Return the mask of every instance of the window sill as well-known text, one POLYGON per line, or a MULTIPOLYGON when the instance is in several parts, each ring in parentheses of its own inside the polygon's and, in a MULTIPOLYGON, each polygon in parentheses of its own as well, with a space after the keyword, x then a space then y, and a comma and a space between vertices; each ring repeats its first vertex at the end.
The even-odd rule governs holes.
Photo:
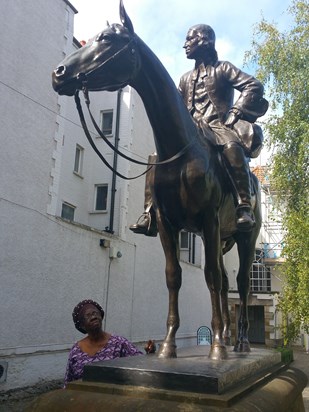
MULTIPOLYGON (((112 134, 105 134, 102 132, 105 137, 108 138, 112 138, 115 136, 112 134)), ((103 138, 99 135, 96 136, 97 139, 100 138, 102 139, 103 138)))
POLYGON ((182 262, 191 266, 193 266, 197 268, 202 269, 202 264, 200 263, 193 263, 186 260, 180 258, 180 262, 182 262))
POLYGON ((87 213, 92 214, 106 214, 109 212, 106 210, 101 210, 103 211, 99 210, 97 211, 92 211, 87 213))
POLYGON ((73 174, 78 177, 82 179, 84 179, 84 177, 77 172, 73 171, 73 174))

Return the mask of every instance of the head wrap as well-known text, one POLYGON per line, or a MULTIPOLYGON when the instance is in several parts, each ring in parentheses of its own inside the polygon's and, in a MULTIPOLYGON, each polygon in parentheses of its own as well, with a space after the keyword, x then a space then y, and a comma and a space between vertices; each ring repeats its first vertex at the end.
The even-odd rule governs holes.
POLYGON ((74 323, 77 330, 84 334, 88 333, 83 329, 81 325, 83 320, 82 317, 83 311, 87 305, 92 305, 96 307, 100 312, 103 320, 104 315, 104 311, 100 305, 96 302, 90 299, 86 299, 77 304, 74 309, 72 314, 73 320, 74 323))

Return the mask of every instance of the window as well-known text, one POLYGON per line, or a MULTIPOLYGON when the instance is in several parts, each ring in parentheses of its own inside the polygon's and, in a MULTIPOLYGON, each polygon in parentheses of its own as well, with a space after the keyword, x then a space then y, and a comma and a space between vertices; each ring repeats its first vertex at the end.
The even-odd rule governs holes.
POLYGON ((255 260, 251 268, 250 277, 250 286, 251 292, 260 292, 265 293, 271 291, 271 276, 270 269, 262 263, 263 253, 262 249, 256 249, 255 256, 255 260))
POLYGON ((82 174, 83 158, 83 154, 84 150, 81 146, 77 145, 76 146, 75 156, 74 167, 74 173, 75 173, 81 176, 82 174))
POLYGON ((65 13, 66 26, 66 30, 69 30, 70 26, 70 15, 68 10, 66 10, 65 13))
POLYGON ((101 111, 101 129, 104 135, 112 135, 113 129, 113 111, 111 110, 107 110, 105 111, 101 111))
POLYGON ((75 206, 71 205, 67 203, 63 203, 62 206, 61 217, 68 220, 73 221, 74 221, 74 218, 75 206))
POLYGON ((189 237, 190 233, 189 232, 181 231, 180 234, 180 249, 183 250, 188 250, 189 248, 189 237))
POLYGON ((181 231, 179 235, 180 253, 180 258, 182 261, 190 263, 196 265, 201 265, 201 240, 193 233, 185 231, 181 231))
POLYGON ((95 211, 106 211, 107 209, 107 203, 108 185, 106 184, 102 185, 96 185, 95 188, 95 211))

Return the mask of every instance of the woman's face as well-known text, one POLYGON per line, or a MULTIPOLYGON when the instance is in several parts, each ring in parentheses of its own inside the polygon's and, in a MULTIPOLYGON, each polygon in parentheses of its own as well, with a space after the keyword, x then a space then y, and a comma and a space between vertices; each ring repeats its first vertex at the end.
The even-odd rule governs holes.
POLYGON ((87 306, 83 312, 82 317, 82 323, 84 328, 87 332, 90 330, 94 330, 101 329, 102 327, 102 317, 100 312, 95 306, 90 304, 91 305, 87 305, 87 306))

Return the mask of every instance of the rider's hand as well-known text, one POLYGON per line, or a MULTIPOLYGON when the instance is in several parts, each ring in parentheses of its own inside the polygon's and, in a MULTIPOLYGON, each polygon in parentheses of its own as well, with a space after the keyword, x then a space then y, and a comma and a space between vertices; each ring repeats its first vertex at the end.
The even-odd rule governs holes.
POLYGON ((237 110, 231 110, 228 115, 226 120, 224 124, 225 124, 226 127, 231 128, 232 128, 235 123, 241 118, 241 112, 237 110))

